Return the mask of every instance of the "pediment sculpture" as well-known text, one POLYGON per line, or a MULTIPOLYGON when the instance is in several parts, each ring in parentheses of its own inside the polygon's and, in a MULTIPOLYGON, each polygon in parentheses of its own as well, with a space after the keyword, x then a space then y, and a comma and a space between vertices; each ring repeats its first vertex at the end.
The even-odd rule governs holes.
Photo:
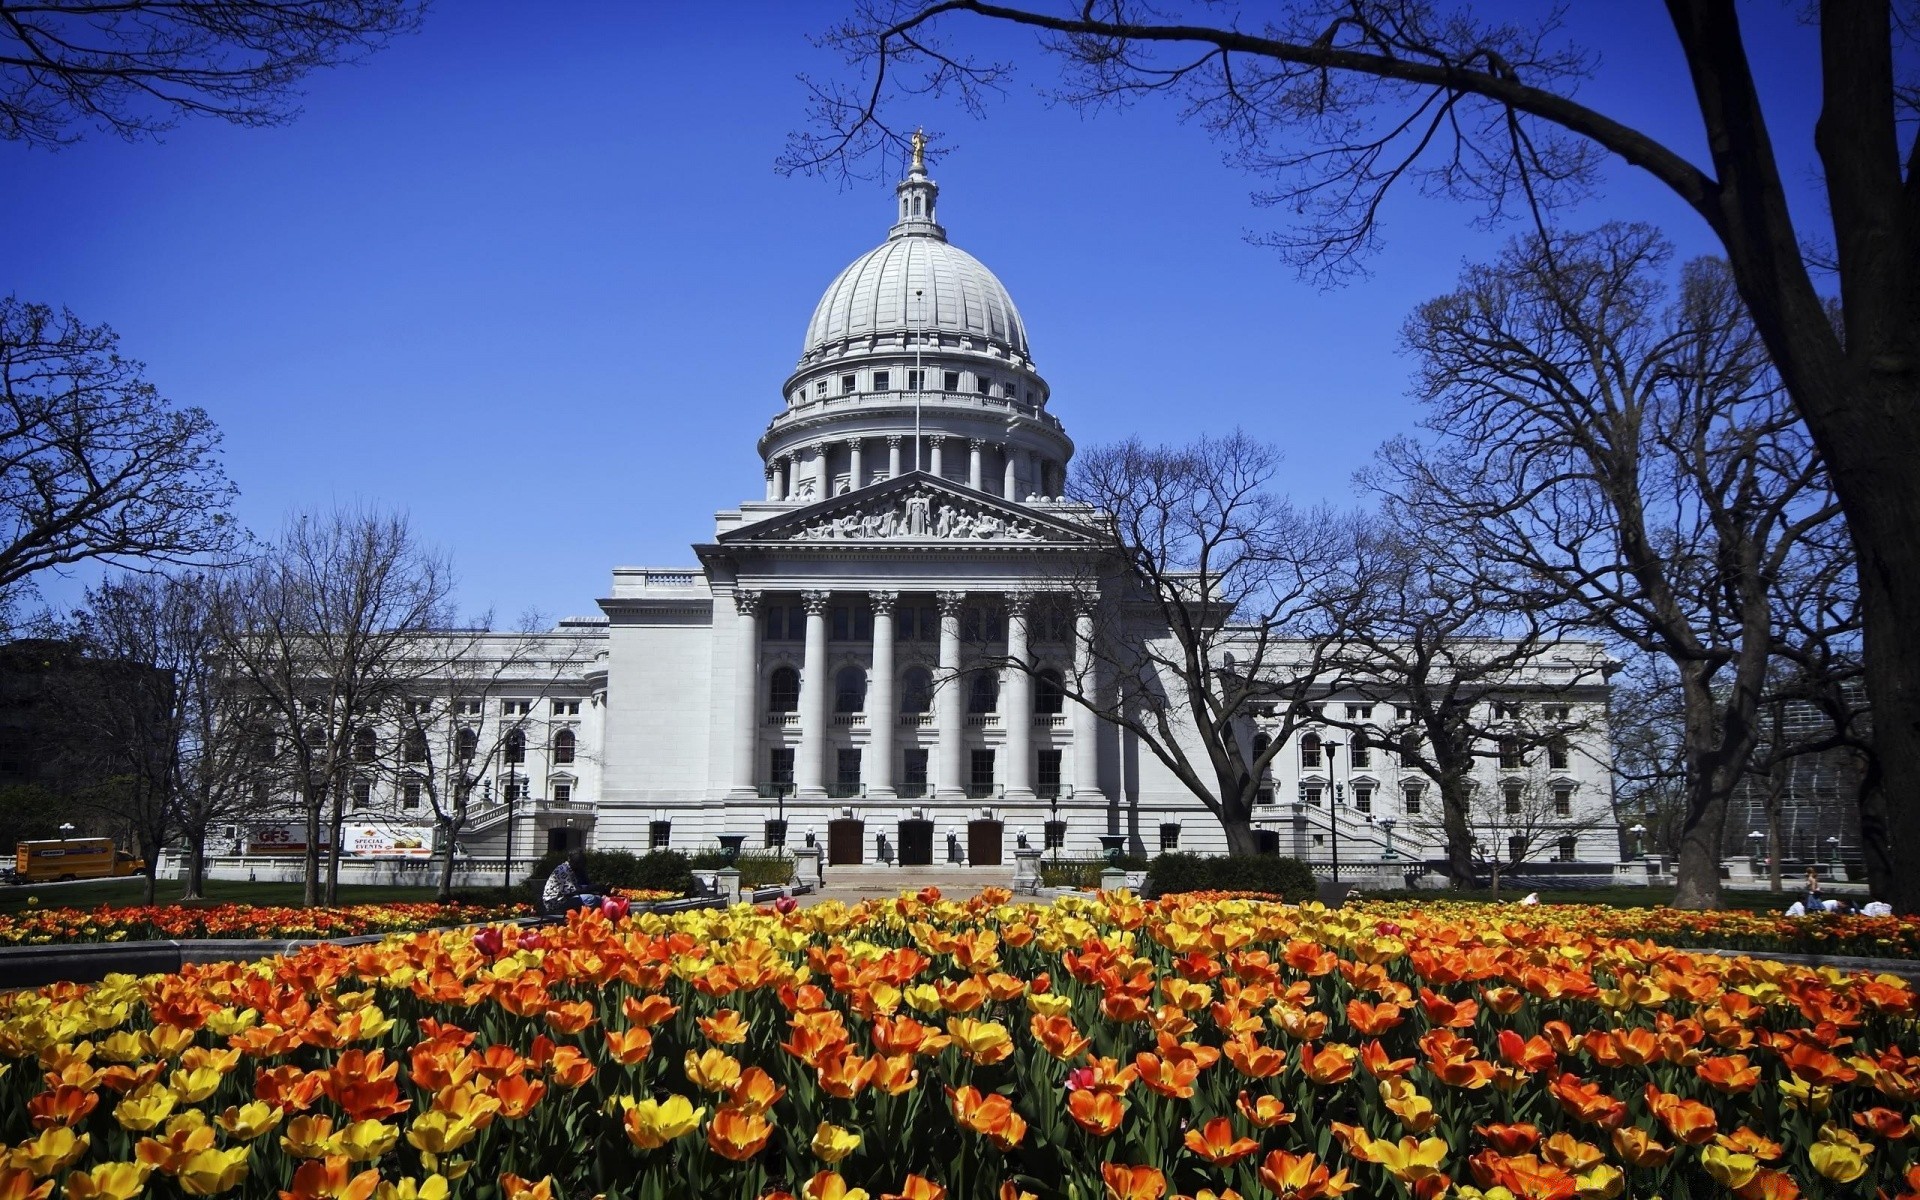
POLYGON ((1044 540, 1046 535, 1036 521, 996 512, 926 490, 913 490, 901 496, 877 499, 871 506, 849 508, 819 517, 786 535, 794 541, 910 541, 1027 542, 1044 540))

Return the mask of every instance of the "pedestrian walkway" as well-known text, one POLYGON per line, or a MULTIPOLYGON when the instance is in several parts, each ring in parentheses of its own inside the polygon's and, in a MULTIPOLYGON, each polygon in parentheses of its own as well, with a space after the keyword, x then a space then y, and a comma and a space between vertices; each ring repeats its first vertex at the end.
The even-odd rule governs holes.
POLYGON ((973 897, 988 887, 1012 889, 1013 866, 977 867, 950 865, 903 867, 865 865, 827 867, 825 873, 825 886, 800 899, 804 906, 832 899, 851 905, 868 899, 895 897, 904 891, 917 891, 928 886, 937 887, 945 898, 963 900, 973 897))

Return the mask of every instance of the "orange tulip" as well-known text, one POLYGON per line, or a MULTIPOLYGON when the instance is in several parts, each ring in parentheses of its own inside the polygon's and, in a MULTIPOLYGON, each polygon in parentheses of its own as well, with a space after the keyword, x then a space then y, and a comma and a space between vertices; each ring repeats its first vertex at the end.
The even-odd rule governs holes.
POLYGON ((1238 1072, 1249 1078, 1267 1078, 1277 1074, 1285 1068, 1287 1060, 1285 1053, 1259 1044, 1253 1037, 1231 1039, 1224 1046, 1224 1055, 1238 1072))
POLYGON ((1129 1166, 1104 1162, 1101 1169, 1105 1190, 1105 1200, 1159 1200, 1165 1193, 1166 1182, 1164 1174, 1158 1169, 1150 1166, 1129 1166))
POLYGON ((787 1089, 777 1084, 769 1074, 759 1067, 748 1067, 728 1094, 728 1104, 732 1107, 751 1112, 765 1113, 786 1094, 787 1089))
POLYGON ((1761 1073, 1759 1068, 1751 1065, 1745 1055, 1706 1058, 1694 1066, 1696 1075, 1717 1091, 1733 1095, 1744 1094, 1753 1090, 1760 1083, 1761 1073))
POLYGON ((708 1146, 721 1156, 733 1161, 743 1161, 763 1150, 771 1135, 773 1127, 763 1114, 726 1107, 719 1110, 707 1130, 708 1146))
POLYGON ((1399 1005, 1389 1002, 1377 1005, 1356 997, 1348 1002, 1346 1010, 1349 1023, 1360 1033, 1369 1037, 1378 1037, 1403 1023, 1405 1019, 1399 1005))
POLYGON ((641 997, 628 996, 622 1003, 622 1013, 636 1027, 650 1027, 660 1023, 678 1011, 678 1007, 665 995, 654 994, 641 997))
POLYGON ((1071 1092, 1068 1097, 1068 1110, 1070 1118, 1090 1133, 1099 1136, 1108 1136, 1117 1129, 1124 1115, 1124 1107, 1118 1097, 1108 1092, 1085 1089, 1071 1092))
POLYGON ((73 1127, 86 1118, 95 1108, 100 1100, 97 1092, 76 1086, 61 1084, 36 1094, 28 1101, 27 1108, 31 1116, 31 1125, 36 1131, 56 1127, 73 1127))
POLYGON ((1268 1153, 1260 1164, 1258 1173, 1262 1184, 1280 1200, 1331 1200, 1355 1189, 1358 1185, 1349 1182, 1345 1167, 1334 1174, 1311 1153, 1295 1155, 1279 1149, 1268 1153))
POLYGON ((1090 1038, 1083 1036, 1068 1016, 1043 1016, 1034 1013, 1029 1022, 1030 1031, 1035 1039, 1050 1056, 1064 1062, 1070 1062, 1083 1055, 1090 1044, 1090 1038))
POLYGON ((1189 1150, 1217 1166, 1231 1163, 1256 1152, 1260 1144, 1247 1137, 1236 1137, 1231 1121, 1225 1117, 1218 1117, 1206 1122, 1204 1126, 1188 1129, 1183 1141, 1189 1150))
POLYGON ((607 1030, 605 1036, 609 1052, 616 1062, 629 1066, 635 1065, 645 1060, 651 1052, 653 1041, 652 1033, 645 1027, 636 1027, 625 1030, 607 1030))
POLYGON ((816 1073, 819 1086, 829 1094, 840 1099, 852 1099, 872 1081, 877 1068, 877 1059, 858 1056, 843 1042, 835 1049, 824 1055, 817 1065, 816 1073))
POLYGON ((711 1016, 699 1018, 697 1024, 706 1038, 717 1045, 733 1045, 745 1042, 750 1031, 737 1011, 730 1009, 719 1009, 711 1016))
POLYGON ((544 1081, 535 1080, 530 1082, 520 1075, 501 1080, 495 1087, 492 1095, 499 1101, 499 1115, 509 1120, 518 1120, 528 1115, 544 1096, 547 1089, 544 1081))
POLYGON ((312 1159, 302 1162, 294 1171, 292 1191, 279 1191, 280 1200, 368 1200, 380 1183, 380 1172, 371 1168, 349 1177, 351 1163, 346 1156, 330 1156, 324 1159, 312 1159))
POLYGON ((1651 1134, 1635 1125, 1612 1130, 1611 1141, 1616 1153, 1624 1162, 1639 1168, 1656 1168, 1664 1166, 1673 1158, 1674 1149, 1661 1143, 1651 1134))
POLYGON ((1027 1123, 1013 1108, 1010 1100, 1004 1095, 996 1093, 983 1096, 975 1087, 967 1086, 959 1089, 947 1088, 946 1092, 955 1120, 962 1126, 990 1138, 999 1150, 1009 1151, 1021 1141, 1027 1129, 1027 1123))
POLYGON ((1344 1082, 1352 1076, 1354 1064, 1357 1054, 1353 1047, 1339 1043, 1329 1044, 1318 1051, 1309 1043, 1301 1047, 1302 1071, 1316 1084, 1328 1086, 1344 1082))
POLYGON ((902 1184, 902 1190, 897 1193, 884 1193, 881 1200, 946 1200, 946 1189, 941 1185, 917 1175, 909 1174, 902 1184))
POLYGON ((1261 1130, 1291 1124, 1297 1115, 1287 1111, 1283 1101, 1273 1095, 1262 1095, 1253 1099, 1246 1091, 1240 1091, 1236 1101, 1237 1110, 1256 1128, 1261 1130))

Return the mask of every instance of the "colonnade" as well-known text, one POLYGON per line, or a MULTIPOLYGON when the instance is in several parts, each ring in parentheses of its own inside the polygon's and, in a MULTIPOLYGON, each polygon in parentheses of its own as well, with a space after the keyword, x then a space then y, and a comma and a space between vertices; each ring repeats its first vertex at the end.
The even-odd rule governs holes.
MULTIPOLYGON (((872 610, 871 664, 864 708, 867 739, 861 747, 861 781, 870 800, 897 797, 901 764, 896 659, 897 590, 876 590, 863 593, 872 610)), ((930 786, 936 800, 966 797, 966 708, 963 684, 962 615, 968 602, 982 599, 984 594, 947 590, 934 593, 939 615, 937 661, 932 709, 935 736, 930 786)), ((828 617, 835 592, 799 591, 805 622, 797 722, 800 735, 794 761, 795 796, 800 799, 827 798, 827 754, 834 715, 828 679, 828 617)), ((764 713, 760 664, 762 592, 735 590, 733 794, 743 797, 757 794, 764 713)), ((1010 802, 1035 798, 1034 677, 1029 670, 1010 667, 998 710, 1002 731, 1004 798, 1010 802)), ((1070 701, 1064 705, 1071 732, 1071 772, 1061 782, 1083 796, 1099 792, 1097 718, 1087 707, 1070 701)), ((1007 660, 1032 667, 1032 610, 1041 593, 997 593, 1007 605, 1007 660)), ((1075 616, 1074 677, 1081 691, 1090 691, 1092 623, 1090 613, 1075 616)), ((920 715, 909 714, 917 728, 920 715)))
MULTIPOLYGON (((798 448, 773 458, 766 465, 766 501, 803 501, 827 498, 834 484, 828 469, 830 447, 838 444, 846 447, 850 486, 854 489, 883 478, 894 478, 913 466, 912 435, 889 435, 876 439, 855 437, 798 448), (865 443, 872 440, 884 441, 886 453, 886 475, 868 479, 865 443), (808 451, 814 452, 811 461, 802 461, 808 451)), ((945 478, 947 442, 964 443, 967 456, 967 487, 987 492, 984 455, 989 448, 999 451, 1004 466, 994 492, 1006 499, 1018 500, 1023 478, 1029 492, 1049 492, 1047 476, 1053 464, 1032 449, 1017 447, 1011 443, 928 434, 922 437, 922 468, 930 474, 945 478)))

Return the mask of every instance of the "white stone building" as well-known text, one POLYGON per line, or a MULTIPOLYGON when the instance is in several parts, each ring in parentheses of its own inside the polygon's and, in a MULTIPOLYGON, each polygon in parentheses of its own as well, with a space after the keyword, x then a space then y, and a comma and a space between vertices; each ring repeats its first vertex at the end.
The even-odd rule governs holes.
MULTIPOLYGON (((758 446, 766 466, 763 494, 717 515, 713 538, 693 547, 695 565, 616 568, 601 620, 566 622, 552 636, 569 640, 578 669, 542 687, 493 686, 484 706, 527 700, 543 710, 469 712, 474 721, 529 717, 536 738, 526 762, 478 764, 496 802, 509 786, 520 799, 515 844, 535 852, 585 837, 595 848, 713 848, 719 835, 742 835, 748 848, 815 835, 834 861, 1001 861, 1020 833, 1071 854, 1097 853, 1102 835, 1124 835, 1134 850, 1225 848, 1216 820, 1143 748, 1052 688, 1046 672, 1077 679, 1076 651, 1092 620, 1058 603, 1058 583, 1092 543, 1073 506, 1056 501, 1073 448, 1030 353, 1026 329, 1009 293, 985 266, 949 242, 934 213, 939 190, 918 162, 897 189, 898 215, 884 243, 854 260, 828 287, 808 324, 802 354, 758 446), (575 764, 547 759, 548 731, 565 726, 575 739, 575 764), (968 670, 981 653, 1033 662, 1040 672, 968 670), (577 722, 553 722, 552 703, 579 704, 577 722)), ((1325 727, 1280 754, 1258 824, 1275 830, 1280 850, 1324 861, 1339 843, 1347 863, 1380 858, 1394 842, 1383 817, 1399 822, 1398 856, 1411 860, 1433 853, 1420 831, 1438 798, 1383 750, 1329 761, 1320 741, 1351 738, 1325 727)), ((1618 858, 1610 801, 1603 676, 1597 647, 1571 644, 1515 682, 1511 706, 1548 701, 1579 710, 1573 751, 1555 755, 1547 781, 1575 840, 1555 853, 1597 863, 1618 858)), ((477 853, 503 850, 504 810, 496 804, 462 840, 477 853)), ((1489 796, 1521 777, 1488 758, 1489 796)), ((1367 706, 1338 694, 1324 698, 1346 720, 1367 706)))

